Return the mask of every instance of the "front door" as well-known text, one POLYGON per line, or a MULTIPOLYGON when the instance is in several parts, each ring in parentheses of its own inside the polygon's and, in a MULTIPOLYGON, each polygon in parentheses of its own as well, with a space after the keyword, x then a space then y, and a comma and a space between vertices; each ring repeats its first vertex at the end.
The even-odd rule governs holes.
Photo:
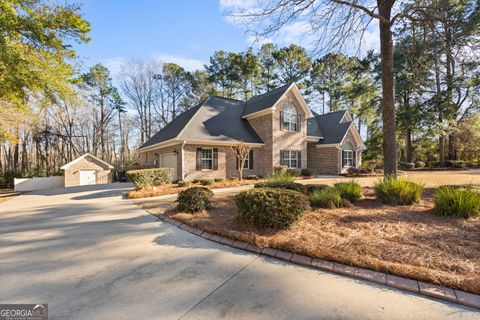
POLYGON ((80 170, 80 185, 92 185, 96 184, 96 170, 80 170))
POLYGON ((173 168, 174 170, 173 180, 176 180, 177 178, 177 163, 176 154, 174 153, 168 153, 164 154, 161 154, 160 157, 160 167, 173 168))

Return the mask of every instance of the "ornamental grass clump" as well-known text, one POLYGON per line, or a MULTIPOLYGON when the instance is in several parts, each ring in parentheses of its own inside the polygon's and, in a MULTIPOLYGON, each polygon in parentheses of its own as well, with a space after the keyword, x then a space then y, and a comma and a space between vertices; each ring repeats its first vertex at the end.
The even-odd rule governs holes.
POLYGON ((466 187, 440 186, 435 192, 434 197, 435 212, 440 215, 445 216, 450 216, 463 218, 476 217, 480 216, 480 195, 479 191, 470 186, 466 187))
POLYGON ((378 200, 386 204, 399 205, 410 205, 419 202, 422 194, 424 185, 413 182, 408 180, 391 177, 385 177, 375 183, 374 188, 375 194, 378 200))
POLYGON ((310 201, 312 205, 317 207, 324 208, 332 209, 341 207, 345 205, 345 201, 342 198, 339 191, 334 188, 329 187, 322 190, 317 190, 312 192, 310 196, 310 201))
POLYGON ((177 210, 181 212, 185 212, 192 213, 202 211, 208 209, 210 206, 211 202, 210 202, 214 194, 211 190, 205 187, 192 187, 181 191, 178 195, 177 200, 177 210))
POLYGON ((282 229, 291 225, 310 208, 308 198, 303 194, 296 191, 283 189, 261 188, 244 191, 235 196, 235 203, 238 208, 240 216, 240 220, 247 224, 264 229, 282 229))
POLYGON ((345 199, 351 202, 354 202, 359 200, 362 196, 362 189, 360 185, 354 180, 352 180, 348 182, 343 182, 337 183, 333 186, 339 193, 342 199, 345 199))

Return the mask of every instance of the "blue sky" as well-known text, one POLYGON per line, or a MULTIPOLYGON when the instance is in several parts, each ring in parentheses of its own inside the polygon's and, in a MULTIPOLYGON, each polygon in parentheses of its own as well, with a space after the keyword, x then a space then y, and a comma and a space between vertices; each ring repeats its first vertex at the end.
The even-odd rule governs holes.
MULTIPOLYGON (((131 58, 152 59, 163 62, 174 62, 189 70, 201 68, 216 50, 243 51, 253 44, 250 36, 244 34, 244 26, 236 24, 225 12, 238 6, 246 8, 255 4, 255 0, 107 0, 76 0, 81 2, 84 16, 91 24, 92 30, 90 43, 75 46, 83 62, 84 69, 96 63, 101 63, 109 67, 114 77, 119 73, 121 66, 126 60, 131 58)), ((308 47, 312 37, 305 33, 305 24, 300 21, 287 26, 279 35, 269 40, 280 46, 286 46, 293 42, 308 47)), ((373 31, 367 33, 363 49, 378 48, 378 32, 375 24, 373 31)))
POLYGON ((115 69, 123 59, 134 58, 154 58, 162 60, 174 60, 165 62, 176 62, 188 69, 201 67, 216 50, 240 51, 245 49, 249 46, 242 29, 228 22, 223 15, 218 0, 145 0, 139 1, 115 0, 83 0, 82 5, 82 12, 92 26, 91 39, 89 43, 76 46, 77 51, 86 66, 101 62, 115 69))

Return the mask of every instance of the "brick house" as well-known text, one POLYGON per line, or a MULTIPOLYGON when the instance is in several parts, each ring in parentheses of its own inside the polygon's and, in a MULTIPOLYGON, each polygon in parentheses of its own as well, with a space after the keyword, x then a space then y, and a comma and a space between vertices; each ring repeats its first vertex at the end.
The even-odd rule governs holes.
POLYGON ((244 168, 244 175, 254 174, 260 176, 267 176, 273 173, 274 165, 286 165, 290 168, 311 168, 318 174, 340 174, 350 167, 358 167, 361 162, 361 154, 366 148, 348 112, 343 111, 319 115, 310 110, 295 84, 283 86, 267 93, 255 96, 245 102, 211 95, 203 102, 178 116, 138 149, 140 164, 175 168, 175 180, 191 180, 197 178, 225 178, 237 176, 237 160, 230 147, 242 141, 250 146, 251 150, 244 168))

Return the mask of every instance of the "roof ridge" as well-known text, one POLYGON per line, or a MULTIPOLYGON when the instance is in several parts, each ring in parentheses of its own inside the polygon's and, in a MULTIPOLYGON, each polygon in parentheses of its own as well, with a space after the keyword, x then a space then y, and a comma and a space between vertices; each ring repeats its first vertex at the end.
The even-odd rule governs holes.
POLYGON ((279 90, 287 86, 289 87, 295 82, 292 82, 281 86, 274 89, 261 94, 252 96, 251 98, 247 100, 247 102, 255 98, 263 96, 279 90))
POLYGON ((212 94, 208 96, 211 97, 219 98, 227 100, 231 100, 239 102, 243 102, 244 103, 245 101, 237 99, 225 97, 217 95, 212 94))
POLYGON ((331 112, 326 113, 322 114, 318 114, 317 112, 318 117, 319 116, 329 115, 337 113, 348 112, 348 109, 344 109, 346 110, 342 110, 331 112))

